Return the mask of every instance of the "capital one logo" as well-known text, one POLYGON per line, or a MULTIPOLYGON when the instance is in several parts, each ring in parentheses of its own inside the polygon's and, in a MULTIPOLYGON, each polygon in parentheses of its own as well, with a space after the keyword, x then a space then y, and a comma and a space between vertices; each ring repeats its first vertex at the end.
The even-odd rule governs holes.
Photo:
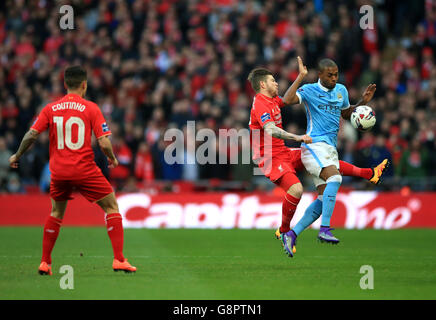
POLYGON ((415 203, 419 200, 411 201, 405 205, 400 205, 389 210, 382 205, 381 204, 370 209, 366 206, 376 199, 378 195, 377 192, 367 192, 355 191, 347 194, 345 193, 339 193, 337 196, 337 202, 340 202, 344 205, 346 212, 344 227, 348 229, 362 229, 368 227, 368 225, 373 224, 373 228, 378 229, 393 229, 400 228, 407 225, 412 220, 412 212, 418 212, 421 203, 415 203))
POLYGON ((257 195, 242 197, 236 194, 227 194, 214 198, 207 199, 203 198, 192 199, 190 202, 181 203, 174 201, 165 201, 153 202, 151 197, 146 194, 135 193, 137 194, 125 194, 117 198, 120 212, 123 217, 123 226, 129 228, 158 228, 162 227, 171 228, 221 228, 225 229, 238 227, 243 229, 256 228, 273 228, 279 224, 281 217, 281 202, 262 203, 257 195), (141 217, 129 218, 129 210, 139 210, 142 212, 141 217))

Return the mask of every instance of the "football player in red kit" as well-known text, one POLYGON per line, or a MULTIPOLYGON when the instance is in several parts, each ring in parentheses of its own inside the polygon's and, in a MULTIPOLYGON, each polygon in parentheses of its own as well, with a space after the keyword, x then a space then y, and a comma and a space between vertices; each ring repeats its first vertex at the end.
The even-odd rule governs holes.
MULTIPOLYGON (((301 159, 301 149, 285 147, 284 140, 293 140, 298 142, 311 143, 312 139, 307 135, 297 135, 284 131, 282 125, 281 108, 289 104, 291 97, 295 96, 296 91, 307 72, 307 70, 298 56, 299 73, 298 77, 288 89, 283 97, 278 96, 278 84, 270 71, 264 68, 257 68, 251 71, 248 77, 252 87, 256 94, 253 101, 249 123, 254 163, 256 163, 264 175, 286 192, 282 207, 282 222, 275 234, 277 238, 281 239, 284 249, 288 256, 292 257, 296 250, 294 241, 291 235, 290 224, 303 192, 303 187, 295 173, 305 169, 301 159)), ((340 171, 342 175, 361 177, 367 179, 375 184, 379 183, 381 177, 388 164, 387 159, 375 168, 360 168, 340 160, 340 171)))
POLYGON ((94 161, 94 155, 91 145, 92 132, 94 134, 101 149, 107 157, 110 167, 116 167, 119 163, 113 152, 111 143, 108 137, 111 132, 98 106, 94 103, 84 99, 87 88, 87 71, 78 65, 66 69, 64 75, 64 83, 67 90, 67 95, 57 101, 46 105, 22 140, 18 150, 9 160, 11 167, 16 168, 21 157, 37 138, 40 133, 48 129, 50 144, 49 153, 50 157, 49 166, 51 174, 50 193, 52 205, 52 210, 45 223, 43 236, 42 257, 38 273, 51 275, 51 253, 57 239, 68 201, 72 199, 72 190, 77 190, 89 201, 98 204, 104 211, 108 235, 111 241, 114 255, 113 266, 114 271, 136 272, 136 267, 131 266, 123 256, 123 246, 124 238, 122 220, 113 189, 94 161))
POLYGON ((286 105, 286 98, 288 95, 293 96, 298 88, 299 83, 305 75, 306 70, 300 70, 300 81, 295 81, 289 88, 283 97, 278 96, 278 84, 270 71, 263 68, 256 68, 250 72, 248 78, 254 91, 256 92, 251 111, 249 124, 253 151, 253 160, 259 167, 265 176, 269 178, 272 182, 281 187, 286 193, 282 208, 282 222, 279 229, 282 242, 285 250, 289 256, 293 257, 293 248, 288 245, 287 233, 290 231, 290 223, 303 193, 303 188, 301 183, 296 175, 295 164, 298 160, 289 148, 285 146, 284 140, 292 140, 308 144, 312 142, 311 137, 306 135, 301 136, 286 132, 282 127, 281 108, 286 105))

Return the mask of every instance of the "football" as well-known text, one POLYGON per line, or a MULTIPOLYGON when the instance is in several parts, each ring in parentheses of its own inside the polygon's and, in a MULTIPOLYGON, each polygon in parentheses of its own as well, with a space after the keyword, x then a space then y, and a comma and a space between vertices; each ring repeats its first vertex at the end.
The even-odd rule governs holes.
POLYGON ((374 112, 371 107, 367 106, 359 106, 352 112, 350 120, 353 127, 361 131, 367 131, 369 130, 375 125, 376 121, 376 117, 374 112))

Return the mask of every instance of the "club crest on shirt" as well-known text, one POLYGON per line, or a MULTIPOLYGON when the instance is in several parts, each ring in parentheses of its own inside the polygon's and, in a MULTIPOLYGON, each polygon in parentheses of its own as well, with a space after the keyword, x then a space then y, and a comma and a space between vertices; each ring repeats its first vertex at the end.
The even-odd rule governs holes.
POLYGON ((102 130, 105 134, 105 132, 109 132, 109 129, 107 123, 103 123, 102 126, 102 130))
POLYGON ((271 119, 271 117, 269 113, 265 112, 265 113, 261 115, 261 121, 264 122, 271 119))
POLYGON ((337 97, 339 100, 343 98, 341 94, 341 93, 338 92, 337 97))

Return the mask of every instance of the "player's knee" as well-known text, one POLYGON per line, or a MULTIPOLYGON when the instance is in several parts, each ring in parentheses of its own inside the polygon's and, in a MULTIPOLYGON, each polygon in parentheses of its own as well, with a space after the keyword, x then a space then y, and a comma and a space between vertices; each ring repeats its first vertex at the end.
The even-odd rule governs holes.
POLYGON ((119 213, 119 209, 117 201, 115 195, 112 193, 110 194, 104 198, 96 202, 106 213, 119 213))
POLYGON ((102 207, 105 212, 109 214, 110 213, 119 213, 119 208, 117 202, 115 201, 116 202, 111 202, 106 204, 103 206, 102 207))
POLYGON ((105 211, 107 213, 119 213, 119 209, 118 204, 115 198, 113 199, 107 203, 105 211))
POLYGON ((61 219, 63 219, 64 213, 60 212, 59 210, 53 209, 52 210, 50 215, 55 218, 63 220, 61 219))
POLYGON ((334 182, 341 184, 342 182, 342 176, 340 175, 334 175, 330 177, 326 180, 327 183, 334 182))
POLYGON ((119 207, 118 209, 118 204, 115 200, 115 202, 111 204, 111 209, 113 212, 114 213, 119 213, 120 211, 119 207))
POLYGON ((303 191, 303 187, 301 183, 297 183, 293 185, 288 189, 287 193, 291 195, 296 198, 300 199, 302 197, 303 191))

